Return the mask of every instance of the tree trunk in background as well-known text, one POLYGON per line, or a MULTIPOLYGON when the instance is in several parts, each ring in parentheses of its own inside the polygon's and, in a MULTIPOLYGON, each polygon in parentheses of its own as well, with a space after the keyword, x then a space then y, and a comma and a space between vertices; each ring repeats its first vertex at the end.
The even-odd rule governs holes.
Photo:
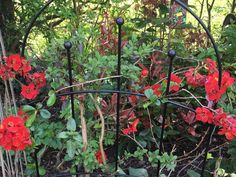
POLYGON ((231 8, 231 13, 235 13, 234 12, 236 5, 236 0, 233 0, 231 8))
POLYGON ((19 41, 21 38, 21 34, 16 26, 16 20, 14 14, 14 4, 13 0, 0 0, 0 26, 2 30, 3 36, 6 46, 6 50, 9 52, 15 52, 13 53, 19 52, 19 41))

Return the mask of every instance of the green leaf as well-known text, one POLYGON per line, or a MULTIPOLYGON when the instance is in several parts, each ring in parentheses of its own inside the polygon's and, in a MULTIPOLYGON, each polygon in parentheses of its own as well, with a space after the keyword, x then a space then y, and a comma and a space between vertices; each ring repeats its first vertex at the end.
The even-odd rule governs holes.
POLYGON ((22 108, 23 112, 27 113, 25 112, 35 111, 35 108, 29 105, 27 105, 23 106, 23 110, 22 108))
POLYGON ((37 111, 35 111, 35 113, 30 116, 27 120, 26 123, 26 127, 30 127, 35 120, 36 118, 37 111))
POLYGON ((43 106, 43 104, 41 103, 37 103, 36 106, 37 109, 41 109, 43 106))
POLYGON ((51 113, 47 110, 45 109, 41 109, 40 112, 41 117, 45 119, 49 119, 51 117, 51 113))
POLYGON ((78 142, 76 143, 82 143, 83 142, 82 137, 80 134, 77 135, 72 138, 76 141, 78 142))
POLYGON ((60 132, 57 137, 63 139, 68 138, 67 132, 60 132))
POLYGON ((127 174, 119 167, 118 168, 118 174, 125 175, 127 174))
POLYGON ((46 174, 46 170, 42 167, 39 167, 39 173, 42 177, 43 176, 46 174))
POLYGON ((47 106, 50 107, 54 105, 56 101, 56 97, 55 93, 51 94, 50 93, 49 91, 49 99, 47 101, 47 106))
POLYGON ((74 119, 72 118, 70 118, 67 123, 67 130, 74 131, 76 130, 76 123, 74 119))
POLYGON ((161 104, 161 101, 160 100, 156 100, 155 104, 158 106, 162 105, 161 104))
POLYGON ((191 177, 201 177, 199 176, 201 175, 193 170, 188 170, 187 173, 188 176, 191 177))
POLYGON ((148 177, 148 173, 146 169, 142 168, 135 168, 129 167, 129 175, 132 175, 138 177, 148 177))
POLYGON ((71 141, 67 141, 67 146, 66 144, 68 156, 71 158, 73 158, 75 154, 75 147, 73 146, 73 142, 71 141))
POLYGON ((148 89, 144 91, 145 96, 148 98, 150 98, 154 93, 152 89, 148 89))
POLYGON ((153 103, 149 101, 143 104, 143 106, 144 109, 147 109, 148 107, 149 106, 153 103))
POLYGON ((212 153, 207 153, 207 157, 208 161, 209 159, 213 159, 212 153))

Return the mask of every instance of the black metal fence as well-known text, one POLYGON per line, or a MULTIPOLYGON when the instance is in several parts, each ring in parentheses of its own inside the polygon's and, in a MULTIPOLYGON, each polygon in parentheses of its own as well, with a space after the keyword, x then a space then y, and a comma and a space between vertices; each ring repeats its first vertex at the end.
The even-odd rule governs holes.
MULTIPOLYGON (((71 173, 67 173, 52 175, 52 177, 68 177, 74 175, 79 176, 88 174, 95 177, 99 177, 115 176, 126 176, 133 177, 130 175, 121 175, 116 173, 118 169, 118 152, 119 148, 120 118, 120 108, 121 104, 120 102, 120 98, 122 94, 129 95, 135 95, 141 97, 145 97, 145 95, 140 93, 133 92, 127 91, 122 91, 120 87, 121 83, 120 77, 116 77, 116 90, 88 90, 74 91, 72 86, 69 92, 61 93, 56 95, 57 97, 64 96, 70 96, 71 104, 71 109, 73 118, 75 117, 74 102, 74 95, 80 94, 93 93, 117 93, 116 126, 115 154, 115 170, 114 175, 110 174, 87 173, 83 173, 77 172, 73 174, 71 173)), ((211 34, 201 19, 184 3, 180 0, 173 0, 177 3, 190 13, 199 23, 202 26, 211 42, 215 51, 218 66, 219 78, 218 83, 219 87, 221 86, 222 74, 222 67, 218 50, 217 46, 211 34)), ((162 115, 163 117, 161 125, 161 132, 159 146, 159 155, 162 155, 163 143, 164 128, 167 115, 167 108, 170 104, 190 111, 195 112, 195 110, 180 103, 174 101, 168 100, 164 103, 162 115)), ((44 11, 54 0, 49 0, 36 14, 32 19, 27 30, 23 40, 22 48, 21 52, 21 56, 24 56, 25 49, 28 37, 37 19, 44 11)), ((124 23, 124 19, 120 17, 116 19, 116 23, 118 26, 118 43, 117 66, 117 75, 120 76, 121 74, 121 56, 122 26, 124 23)), ((203 177, 205 169, 206 163, 211 137, 214 132, 214 125, 210 125, 210 130, 206 136, 205 147, 204 158, 201 170, 201 177, 203 177)), ((71 52, 72 44, 70 41, 64 43, 64 46, 67 52, 69 81, 70 86, 73 84, 71 52)), ((168 51, 169 62, 169 66, 167 80, 167 85, 165 93, 166 97, 169 93, 171 74, 173 66, 173 61, 177 53, 173 50, 168 51)), ((35 157, 34 155, 36 169, 35 173, 37 177, 39 177, 39 167, 37 157, 37 151, 35 151, 35 157)), ((158 160, 157 168, 157 172, 156 177, 159 177, 160 173, 161 162, 158 160)), ((216 108, 217 106, 217 102, 214 106, 216 108)))

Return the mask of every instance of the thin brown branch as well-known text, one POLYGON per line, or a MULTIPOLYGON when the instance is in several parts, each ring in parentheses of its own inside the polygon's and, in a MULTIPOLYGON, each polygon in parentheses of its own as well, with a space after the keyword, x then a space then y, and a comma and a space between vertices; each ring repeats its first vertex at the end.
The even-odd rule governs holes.
POLYGON ((101 152, 103 164, 106 164, 105 154, 104 151, 103 144, 105 129, 105 120, 102 112, 95 99, 92 95, 93 94, 89 94, 89 95, 93 101, 95 105, 97 111, 99 115, 101 122, 101 132, 99 140, 100 152, 101 152))

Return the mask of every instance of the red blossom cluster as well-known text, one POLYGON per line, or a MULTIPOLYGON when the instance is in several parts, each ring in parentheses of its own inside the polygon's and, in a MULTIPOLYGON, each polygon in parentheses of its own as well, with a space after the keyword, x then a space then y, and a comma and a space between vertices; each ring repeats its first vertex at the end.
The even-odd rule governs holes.
POLYGON ((223 70, 222 77, 221 87, 219 87, 219 76, 218 71, 216 67, 216 62, 209 58, 207 58, 205 62, 205 68, 207 69, 208 73, 208 75, 207 76, 199 74, 196 68, 192 68, 188 70, 185 74, 186 79, 188 84, 194 88, 200 87, 203 86, 205 87, 206 94, 209 100, 212 101, 217 102, 225 92, 226 91, 228 87, 232 86, 234 83, 234 78, 232 78, 228 72, 224 71, 223 70))
POLYGON ((196 68, 190 68, 185 74, 186 79, 188 84, 194 88, 200 87, 204 86, 206 78, 206 77, 202 75, 198 72, 194 69, 196 68))
POLYGON ((196 110, 196 120, 206 123, 213 124, 220 127, 220 129, 218 133, 220 135, 225 135, 225 137, 229 140, 233 140, 236 135, 236 120, 232 117, 228 116, 227 114, 223 112, 222 108, 217 109, 213 112, 207 108, 203 107, 198 107, 196 110))
POLYGON ((10 116, 5 118, 4 118, 1 124, 0 125, 0 146, 1 146, 6 150, 20 151, 25 149, 26 147, 31 145, 32 143, 30 136, 29 130, 24 126, 24 120, 16 116, 10 116))
POLYGON ((150 86, 149 85, 144 88, 144 90, 151 89, 152 89, 154 94, 158 97, 162 94, 161 85, 162 84, 152 84, 154 85, 150 86))
POLYGON ((45 73, 41 72, 36 72, 32 74, 30 74, 31 68, 30 62, 28 61, 23 57, 22 57, 18 54, 13 54, 3 59, 4 63, 0 64, 0 77, 4 80, 10 79, 14 79, 16 75, 18 75, 22 77, 27 81, 27 85, 22 84, 21 93, 22 96, 27 99, 31 100, 36 98, 36 97, 39 93, 39 89, 43 87, 46 83, 45 73))
MULTIPOLYGON (((176 75, 177 74, 172 73, 171 76, 171 84, 169 92, 175 92, 179 91, 181 82, 182 82, 181 78, 176 75)), ((166 79, 165 82, 167 82, 166 79)))
POLYGON ((128 127, 122 130, 122 132, 124 135, 128 135, 128 134, 137 132, 137 126, 140 120, 139 119, 135 119, 133 122, 129 122, 128 127))

